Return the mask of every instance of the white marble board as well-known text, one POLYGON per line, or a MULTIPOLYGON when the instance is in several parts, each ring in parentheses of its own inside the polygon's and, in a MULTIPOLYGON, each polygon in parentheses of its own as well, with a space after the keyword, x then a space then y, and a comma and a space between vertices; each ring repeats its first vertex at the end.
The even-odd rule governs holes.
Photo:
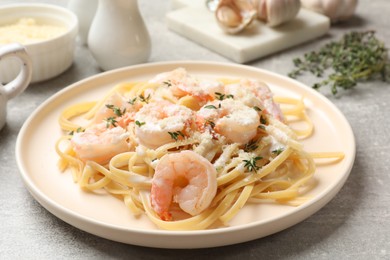
POLYGON ((290 22, 274 28, 270 27, 259 21, 257 21, 249 28, 239 34, 234 35, 230 35, 222 31, 215 19, 214 14, 206 8, 205 1, 199 0, 172 0, 172 11, 167 13, 166 18, 169 29, 203 46, 228 58, 238 63, 245 63, 283 50, 303 43, 321 36, 327 33, 330 27, 330 22, 328 18, 322 15, 302 8, 295 19, 290 22))

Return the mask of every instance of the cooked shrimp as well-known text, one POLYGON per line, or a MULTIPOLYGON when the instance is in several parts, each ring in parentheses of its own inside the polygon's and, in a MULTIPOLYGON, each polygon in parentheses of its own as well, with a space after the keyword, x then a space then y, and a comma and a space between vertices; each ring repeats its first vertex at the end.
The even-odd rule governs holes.
POLYGON ((71 140, 72 145, 77 157, 83 161, 87 161, 91 160, 101 164, 105 164, 114 156, 119 153, 125 152, 129 150, 130 146, 127 140, 129 135, 122 127, 107 128, 106 123, 102 123, 86 129, 85 132, 74 133, 74 134, 71 140))
POLYGON ((182 97, 188 95, 193 96, 202 102, 206 102, 214 99, 215 92, 223 92, 223 84, 216 80, 198 79, 188 74, 186 70, 182 68, 179 68, 172 71, 159 74, 153 79, 149 82, 154 83, 167 84, 172 92, 173 95, 177 97, 182 97))
POLYGON ((211 123, 213 126, 213 130, 219 134, 226 137, 228 142, 233 142, 243 144, 247 143, 256 136, 258 127, 260 124, 260 116, 256 110, 245 105, 243 103, 229 98, 221 101, 213 101, 202 107, 197 113, 197 123, 200 128, 203 126, 211 123))
POLYGON ((263 110, 264 112, 269 114, 279 120, 283 122, 284 121, 284 117, 279 105, 274 102, 272 93, 268 86, 265 83, 258 80, 253 80, 243 79, 239 83, 231 84, 225 86, 225 93, 228 94, 233 95, 235 99, 238 99, 248 106, 256 106, 263 110))
POLYGON ((194 112, 188 108, 183 106, 170 103, 167 101, 162 100, 157 103, 150 103, 146 105, 137 112, 135 116, 136 124, 135 134, 139 142, 146 147, 154 149, 164 144, 171 142, 172 140, 171 133, 178 133, 184 136, 188 134, 194 124, 194 112))
POLYGON ((179 153, 166 154, 161 158, 156 167, 152 182, 151 193, 151 204, 156 213, 164 220, 171 220, 173 216, 168 212, 172 202, 176 202, 183 211, 188 213, 193 216, 198 215, 208 207, 216 194, 217 188, 217 173, 213 165, 206 159, 192 151, 186 150, 179 153))

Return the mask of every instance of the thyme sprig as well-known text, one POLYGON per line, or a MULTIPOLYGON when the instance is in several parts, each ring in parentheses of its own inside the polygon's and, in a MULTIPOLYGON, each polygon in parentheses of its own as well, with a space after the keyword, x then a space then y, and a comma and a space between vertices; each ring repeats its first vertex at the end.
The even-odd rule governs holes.
POLYGON ((185 136, 181 131, 177 131, 175 132, 169 132, 167 133, 171 136, 172 140, 173 138, 176 142, 180 136, 184 138, 185 136))
POLYGON ((106 104, 105 106, 109 109, 111 109, 114 113, 115 115, 119 117, 124 115, 126 112, 126 108, 125 108, 121 110, 120 108, 110 104, 106 104))
POLYGON ((244 164, 244 168, 245 166, 249 172, 253 172, 251 171, 257 172, 261 167, 257 165, 257 161, 263 159, 261 156, 255 156, 257 157, 252 157, 248 160, 244 160, 242 161, 246 164, 244 164))
POLYGON ((150 100, 151 96, 149 93, 148 96, 145 97, 143 94, 141 94, 137 97, 139 97, 140 101, 145 103, 148 104, 150 100))
POLYGON ((171 87, 172 85, 172 84, 171 80, 166 80, 168 81, 164 81, 163 84, 168 87, 171 87))
POLYGON ((137 99, 137 97, 133 97, 135 98, 129 100, 128 103, 132 105, 134 105, 137 99))
POLYGON ((323 86, 330 86, 332 94, 336 95, 339 89, 350 89, 356 86, 359 82, 377 79, 381 79, 386 82, 389 73, 390 63, 388 57, 388 50, 384 45, 375 35, 375 31, 364 31, 362 32, 351 32, 346 34, 338 41, 333 41, 320 48, 319 51, 314 51, 304 54, 304 58, 294 58, 293 63, 296 68, 288 74, 291 78, 296 78, 305 72, 309 72, 317 77, 325 79, 316 83, 312 86, 315 90, 323 86))
POLYGON ((272 153, 276 155, 280 155, 284 150, 284 148, 282 147, 279 148, 274 150, 272 150, 272 153))
POLYGON ((109 117, 105 119, 106 123, 106 126, 108 129, 111 124, 112 126, 115 127, 117 126, 117 121, 115 117, 109 117))
POLYGON ((258 144, 257 140, 253 139, 251 140, 247 143, 244 146, 244 151, 246 152, 250 152, 256 150, 258 148, 258 144))
POLYGON ((74 133, 78 133, 86 131, 85 130, 85 129, 81 127, 79 127, 75 130, 73 130, 68 133, 68 135, 74 135, 74 133))
POLYGON ((227 98, 232 98, 233 100, 234 96, 230 94, 225 95, 227 94, 223 94, 219 92, 215 92, 215 98, 222 101, 223 100, 227 98))

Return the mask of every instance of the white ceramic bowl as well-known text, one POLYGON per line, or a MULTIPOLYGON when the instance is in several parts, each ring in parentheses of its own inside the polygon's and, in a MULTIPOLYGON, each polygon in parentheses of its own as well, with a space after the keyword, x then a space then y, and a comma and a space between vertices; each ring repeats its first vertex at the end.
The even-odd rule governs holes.
MULTIPOLYGON (((64 26, 67 30, 56 37, 34 43, 24 44, 31 59, 33 64, 33 72, 31 82, 40 82, 54 77, 60 74, 69 68, 73 61, 74 53, 76 42, 76 37, 78 33, 78 21, 76 15, 67 9, 62 7, 46 4, 15 4, 0 6, 0 26, 15 23, 22 18, 33 18, 39 23, 60 26, 64 26)), ((0 67, 0 82, 6 83, 12 80, 16 76, 20 69, 20 65, 17 60, 9 59, 1 60, 0 67)))

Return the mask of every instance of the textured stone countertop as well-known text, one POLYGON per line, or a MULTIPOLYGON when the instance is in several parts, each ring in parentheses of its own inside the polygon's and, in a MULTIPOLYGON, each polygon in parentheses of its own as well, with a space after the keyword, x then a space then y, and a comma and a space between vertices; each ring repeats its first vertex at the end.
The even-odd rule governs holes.
MULTIPOLYGON (((1 206, 0 221, 0 259, 108 259, 112 258, 127 259, 197 259, 201 258, 214 259, 390 259, 390 163, 390 84, 378 81, 361 84, 351 91, 343 92, 335 97, 325 93, 326 97, 339 108, 351 125, 356 139, 357 148, 356 159, 348 180, 337 195, 326 205, 316 213, 300 223, 278 233, 259 239, 239 244, 216 248, 184 250, 172 250, 141 247, 119 243, 95 236, 75 228, 51 214, 34 199, 23 184, 15 159, 15 145, 19 131, 27 118, 41 103, 66 86, 101 72, 86 46, 77 45, 73 66, 63 74, 49 81, 30 85, 24 93, 8 102, 8 118, 6 126, 0 131, 0 202, 1 206)), ((305 52, 316 49, 331 40, 339 39, 341 35, 352 30, 377 30, 377 36, 390 46, 390 4, 388 0, 360 0, 356 16, 346 23, 332 26, 328 34, 323 37, 247 64, 285 75, 293 68, 292 59, 301 55, 305 52)), ((169 0, 159 1, 145 0, 139 2, 141 11, 152 38, 152 51, 150 62, 178 60, 204 60, 231 63, 231 61, 169 30, 164 21, 165 13, 170 10, 169 0)), ((63 0, 41 1, 66 6, 67 1, 63 0)), ((310 85, 315 81, 310 76, 301 79, 306 85, 310 85)), ((1 5, 18 2, 37 2, 35 1, 6 1, 1 1, 1 5)))

